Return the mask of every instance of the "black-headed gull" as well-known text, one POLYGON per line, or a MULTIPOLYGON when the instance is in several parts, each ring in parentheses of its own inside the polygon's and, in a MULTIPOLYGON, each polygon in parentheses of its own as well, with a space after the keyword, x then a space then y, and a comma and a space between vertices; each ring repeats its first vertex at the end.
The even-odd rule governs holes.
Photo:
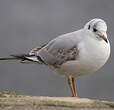
POLYGON ((72 94, 73 97, 77 96, 76 92, 75 83, 75 78, 76 78, 81 75, 83 75, 97 71, 100 68, 105 64, 110 55, 110 44, 108 39, 107 38, 107 26, 104 20, 95 18, 97 19, 93 19, 86 24, 85 24, 84 28, 80 29, 80 30, 62 35, 52 40, 46 44, 39 46, 31 50, 28 54, 18 55, 11 55, 11 57, 9 58, 0 58, 0 60, 21 60, 21 63, 35 62, 45 65, 49 67, 55 71, 59 74, 64 76, 67 77, 68 83, 71 90, 72 94))

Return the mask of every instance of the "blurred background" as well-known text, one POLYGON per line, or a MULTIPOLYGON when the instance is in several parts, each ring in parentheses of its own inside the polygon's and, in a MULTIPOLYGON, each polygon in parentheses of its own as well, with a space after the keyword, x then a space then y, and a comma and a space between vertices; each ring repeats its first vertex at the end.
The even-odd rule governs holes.
MULTIPOLYGON (((0 56, 7 56, 11 54, 27 52, 38 45, 45 43, 54 38, 62 34, 70 32, 75 31, 83 27, 85 23, 94 18, 101 18, 105 20, 108 25, 108 36, 111 43, 111 57, 102 69, 93 74, 88 75, 79 77, 76 82, 77 86, 78 96, 84 98, 99 99, 110 100, 114 101, 114 55, 113 57, 114 51, 113 46, 114 36, 114 0, 0 0, 0 56)), ((0 91, 8 90, 9 91, 16 91, 20 94, 38 96, 60 96, 67 97, 72 95, 67 84, 66 79, 59 76, 48 68, 40 65, 34 64, 21 64, 16 61, 0 61, 0 91)))

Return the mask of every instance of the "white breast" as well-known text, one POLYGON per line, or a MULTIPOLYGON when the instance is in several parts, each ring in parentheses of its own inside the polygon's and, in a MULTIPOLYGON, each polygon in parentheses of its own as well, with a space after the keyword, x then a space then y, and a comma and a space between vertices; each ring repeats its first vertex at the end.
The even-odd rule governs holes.
POLYGON ((96 71, 104 65, 109 57, 110 53, 110 46, 109 41, 107 44, 103 39, 102 41, 98 41, 94 39, 89 39, 83 40, 85 41, 79 43, 78 45, 79 51, 79 55, 77 59, 78 60, 73 61, 69 61, 63 64, 60 69, 57 70, 58 73, 64 75, 69 75, 77 77, 77 76, 85 74, 91 73, 96 71))

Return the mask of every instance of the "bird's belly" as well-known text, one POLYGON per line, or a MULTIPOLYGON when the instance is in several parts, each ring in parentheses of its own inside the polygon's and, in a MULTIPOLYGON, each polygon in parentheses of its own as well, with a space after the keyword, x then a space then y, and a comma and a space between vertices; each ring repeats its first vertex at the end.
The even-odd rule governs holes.
POLYGON ((85 63, 77 61, 72 61, 68 62, 62 65, 61 68, 57 70, 59 74, 68 76, 68 75, 77 77, 78 76, 91 73, 96 71, 105 64, 103 63, 101 63, 96 61, 96 63, 92 62, 85 62, 85 63))

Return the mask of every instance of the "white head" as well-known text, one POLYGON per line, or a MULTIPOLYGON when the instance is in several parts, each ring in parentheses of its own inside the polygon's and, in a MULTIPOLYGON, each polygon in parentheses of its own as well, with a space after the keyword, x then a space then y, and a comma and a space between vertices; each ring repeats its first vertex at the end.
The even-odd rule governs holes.
POLYGON ((97 19, 93 19, 86 24, 85 23, 84 29, 88 29, 90 31, 94 34, 95 34, 96 38, 100 40, 103 39, 101 40, 105 40, 105 42, 108 42, 107 37, 107 33, 106 35, 107 30, 107 26, 104 20, 96 18, 97 19))

